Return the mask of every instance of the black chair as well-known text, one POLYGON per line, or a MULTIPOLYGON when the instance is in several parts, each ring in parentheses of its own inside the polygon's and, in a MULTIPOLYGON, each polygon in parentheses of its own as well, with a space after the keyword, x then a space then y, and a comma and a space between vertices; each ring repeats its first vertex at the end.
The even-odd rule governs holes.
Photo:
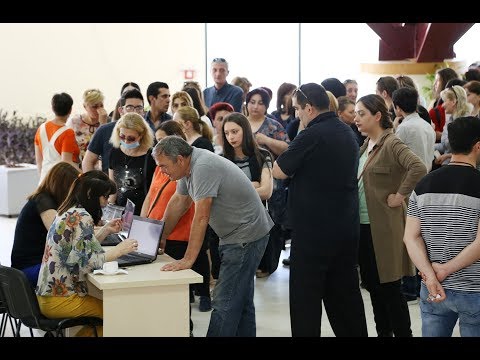
POLYGON ((16 322, 14 327, 14 324, 11 317, 9 315, 6 308, 2 302, 0 300, 0 313, 2 316, 0 324, 0 337, 4 337, 6 332, 6 329, 9 322, 13 333, 14 334, 15 332, 16 322))
POLYGON ((25 274, 21 271, 17 269, 0 265, 0 301, 2 301, 9 315, 13 318, 18 320, 14 337, 20 337, 21 323, 30 328, 39 329, 46 332, 45 337, 64 337, 63 330, 70 327, 86 325, 93 328, 95 336, 98 336, 96 326, 103 326, 103 319, 96 317, 81 317, 71 318, 51 319, 46 317, 41 313, 36 295, 25 274))

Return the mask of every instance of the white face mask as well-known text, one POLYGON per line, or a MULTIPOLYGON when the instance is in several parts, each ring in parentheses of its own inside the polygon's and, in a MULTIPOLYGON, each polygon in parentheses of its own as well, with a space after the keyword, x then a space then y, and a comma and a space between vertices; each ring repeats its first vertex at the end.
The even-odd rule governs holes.
POLYGON ((126 149, 134 149, 140 146, 140 143, 137 141, 133 143, 127 143, 122 140, 120 140, 120 144, 126 149))

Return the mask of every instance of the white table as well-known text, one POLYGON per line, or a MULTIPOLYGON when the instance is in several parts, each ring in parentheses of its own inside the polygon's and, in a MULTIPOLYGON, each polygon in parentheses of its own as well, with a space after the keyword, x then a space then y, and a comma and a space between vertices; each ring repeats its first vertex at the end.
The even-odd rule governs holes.
POLYGON ((169 271, 159 271, 162 266, 175 260, 165 254, 158 256, 156 262, 149 264, 132 266, 127 268, 128 274, 122 274, 110 276, 88 274, 88 281, 89 294, 103 300, 104 321, 103 330, 103 336, 107 337, 120 336, 138 337, 161 336, 189 337, 189 284, 203 282, 202 276, 190 269, 175 272, 169 271))
POLYGON ((9 168, 3 165, 0 165, 0 199, 3 199, 0 203, 0 215, 6 215, 10 216, 19 214, 21 210, 27 201, 27 196, 34 192, 38 185, 39 179, 38 171, 36 165, 32 164, 18 164, 22 167, 9 168))

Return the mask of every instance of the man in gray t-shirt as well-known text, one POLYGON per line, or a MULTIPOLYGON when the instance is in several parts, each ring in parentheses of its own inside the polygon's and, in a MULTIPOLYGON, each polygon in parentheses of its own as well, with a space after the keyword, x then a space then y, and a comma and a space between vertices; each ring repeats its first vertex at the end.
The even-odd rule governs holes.
POLYGON ((191 268, 200 250, 208 223, 220 238, 219 252, 221 259, 220 274, 214 290, 212 304, 213 310, 207 336, 256 336, 255 311, 253 302, 255 273, 266 247, 273 222, 250 181, 239 167, 232 162, 209 151, 193 147, 178 136, 168 136, 160 141, 154 148, 152 155, 160 169, 173 180, 178 180, 176 192, 169 201, 164 215, 165 227, 161 243, 163 249, 166 240, 180 218, 189 208, 192 202, 195 202, 195 213, 192 224, 188 246, 184 258, 163 266, 162 270, 179 270, 191 268))

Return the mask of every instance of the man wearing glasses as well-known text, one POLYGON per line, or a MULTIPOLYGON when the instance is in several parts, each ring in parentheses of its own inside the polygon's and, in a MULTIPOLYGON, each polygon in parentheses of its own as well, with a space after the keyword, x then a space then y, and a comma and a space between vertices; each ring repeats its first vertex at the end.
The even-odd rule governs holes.
POLYGON ((292 103, 297 115, 305 129, 296 136, 287 149, 277 158, 273 168, 273 177, 280 179, 290 178, 289 189, 288 210, 293 230, 290 258, 290 276, 289 285, 290 313, 292 336, 320 336, 321 332, 322 300, 335 336, 368 336, 363 302, 359 287, 359 282, 357 269, 360 224, 359 215, 357 176, 359 149, 353 130, 339 119, 334 112, 329 111, 329 99, 324 87, 314 83, 301 85, 293 94, 292 103))
POLYGON ((234 108, 235 112, 241 112, 243 100, 243 91, 240 87, 230 84, 228 84, 226 79, 229 73, 228 66, 228 62, 223 58, 216 58, 212 60, 211 69, 211 74, 214 82, 214 86, 206 88, 203 92, 206 106, 209 108, 216 103, 221 102, 229 103, 234 108))
MULTIPOLYGON (((111 153, 112 145, 109 141, 116 122, 114 121, 100 126, 94 134, 90 141, 89 145, 82 162, 82 171, 85 172, 95 169, 99 160, 101 160, 102 171, 108 174, 110 151, 111 153)), ((120 106, 118 109, 121 117, 126 113, 135 112, 144 117, 144 100, 140 91, 136 89, 133 89, 128 91, 122 96, 120 106)))

